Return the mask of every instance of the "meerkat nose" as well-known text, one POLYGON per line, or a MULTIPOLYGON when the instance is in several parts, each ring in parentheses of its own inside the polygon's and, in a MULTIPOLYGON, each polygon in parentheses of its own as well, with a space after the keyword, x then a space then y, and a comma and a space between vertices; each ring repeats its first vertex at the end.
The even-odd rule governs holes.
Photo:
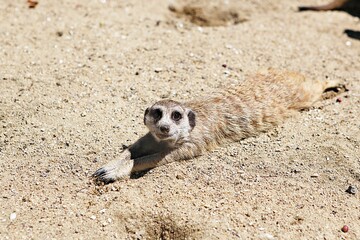
POLYGON ((168 133, 170 129, 171 128, 167 125, 164 125, 160 126, 160 131, 163 133, 168 133))

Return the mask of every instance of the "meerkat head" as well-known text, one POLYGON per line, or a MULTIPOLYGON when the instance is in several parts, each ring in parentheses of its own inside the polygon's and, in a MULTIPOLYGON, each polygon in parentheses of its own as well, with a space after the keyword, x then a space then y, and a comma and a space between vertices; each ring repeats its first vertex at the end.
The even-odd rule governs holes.
POLYGON ((190 109, 178 102, 170 100, 164 100, 156 102, 152 107, 146 108, 144 118, 144 123, 148 128, 154 137, 160 141, 165 141, 174 144, 186 141, 195 125, 195 113, 190 109))

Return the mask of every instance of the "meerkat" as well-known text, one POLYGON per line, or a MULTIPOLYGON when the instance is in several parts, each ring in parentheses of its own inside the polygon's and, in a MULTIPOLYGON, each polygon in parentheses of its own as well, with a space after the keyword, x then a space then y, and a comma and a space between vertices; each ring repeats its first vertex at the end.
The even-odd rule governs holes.
POLYGON ((307 79, 302 75, 294 72, 269 70, 265 73, 259 73, 242 82, 238 86, 224 90, 214 96, 198 100, 183 103, 171 100, 160 100, 145 110, 143 122, 149 128, 149 132, 120 154, 119 158, 110 162, 96 171, 93 175, 97 180, 106 183, 112 182, 120 178, 126 177, 135 172, 153 168, 176 161, 189 159, 199 156, 212 149, 227 142, 236 141, 264 132, 276 126, 295 112, 310 107, 321 98, 323 92, 327 89, 341 88, 339 81, 315 81, 307 79))
POLYGON ((338 9, 342 7, 348 2, 351 0, 335 0, 327 4, 318 6, 300 6, 299 9, 300 11, 307 10, 322 11, 338 9))

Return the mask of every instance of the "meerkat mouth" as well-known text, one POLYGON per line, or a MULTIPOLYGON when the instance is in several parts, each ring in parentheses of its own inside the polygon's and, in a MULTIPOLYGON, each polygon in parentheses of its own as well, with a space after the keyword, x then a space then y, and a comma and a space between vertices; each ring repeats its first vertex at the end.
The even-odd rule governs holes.
POLYGON ((161 141, 176 141, 175 135, 177 134, 168 134, 156 133, 155 136, 156 134, 156 138, 157 138, 161 141))
POLYGON ((156 133, 156 136, 161 140, 165 140, 170 138, 173 137, 173 133, 172 135, 166 134, 156 133))

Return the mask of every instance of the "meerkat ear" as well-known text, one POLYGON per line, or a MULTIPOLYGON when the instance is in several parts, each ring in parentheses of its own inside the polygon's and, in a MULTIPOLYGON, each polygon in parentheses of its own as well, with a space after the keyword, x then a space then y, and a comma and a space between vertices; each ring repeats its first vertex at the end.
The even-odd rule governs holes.
POLYGON ((189 124, 191 128, 194 128, 196 124, 196 116, 194 112, 190 109, 189 108, 188 112, 187 116, 188 115, 189 124))
POLYGON ((144 125, 146 125, 146 116, 149 112, 149 108, 148 107, 145 111, 143 121, 144 121, 144 125))

